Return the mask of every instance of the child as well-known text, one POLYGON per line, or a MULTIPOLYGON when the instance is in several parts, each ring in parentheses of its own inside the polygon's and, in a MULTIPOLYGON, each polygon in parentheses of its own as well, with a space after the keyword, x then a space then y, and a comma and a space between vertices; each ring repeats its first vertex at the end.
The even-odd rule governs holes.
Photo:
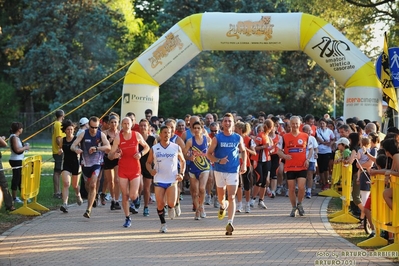
POLYGON ((349 158, 351 153, 349 149, 349 140, 346 138, 342 137, 336 142, 337 148, 336 153, 335 151, 334 161, 333 172, 332 181, 333 185, 338 183, 341 176, 341 166, 340 164, 349 158))

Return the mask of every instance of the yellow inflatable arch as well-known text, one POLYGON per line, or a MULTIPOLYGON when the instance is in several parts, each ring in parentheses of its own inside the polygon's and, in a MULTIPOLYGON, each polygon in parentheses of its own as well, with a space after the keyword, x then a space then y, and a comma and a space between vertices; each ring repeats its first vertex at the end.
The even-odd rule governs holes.
POLYGON ((376 76, 373 64, 370 59, 366 56, 329 23, 312 15, 300 13, 213 13, 193 14, 178 22, 132 63, 124 79, 121 113, 134 112, 138 120, 143 117, 145 109, 152 109, 155 116, 158 112, 159 86, 167 80, 182 67, 203 50, 247 50, 277 50, 282 51, 301 50, 308 55, 340 83, 345 85, 344 118, 356 116, 360 118, 380 121, 382 113, 382 96, 381 85, 376 76))

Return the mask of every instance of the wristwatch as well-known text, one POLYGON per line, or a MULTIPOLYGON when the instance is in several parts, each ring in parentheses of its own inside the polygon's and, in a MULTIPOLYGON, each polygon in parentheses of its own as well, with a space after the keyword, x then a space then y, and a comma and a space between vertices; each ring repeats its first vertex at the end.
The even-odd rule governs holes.
POLYGON ((215 162, 219 164, 221 160, 222 159, 219 159, 215 162))

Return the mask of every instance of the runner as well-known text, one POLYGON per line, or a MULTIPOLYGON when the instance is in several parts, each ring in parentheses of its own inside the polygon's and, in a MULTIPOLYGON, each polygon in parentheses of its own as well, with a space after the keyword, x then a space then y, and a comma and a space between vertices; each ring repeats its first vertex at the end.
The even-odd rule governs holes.
POLYGON ((100 121, 99 117, 92 116, 89 120, 89 129, 77 136, 75 140, 72 144, 70 149, 78 154, 81 154, 83 167, 82 168, 83 176, 85 180, 85 184, 88 195, 88 203, 86 212, 82 215, 86 218, 90 218, 91 212, 92 207, 97 195, 97 183, 99 176, 103 159, 103 153, 109 151, 111 147, 107 139, 105 134, 98 130, 100 121))
POLYGON ((120 188, 122 195, 122 205, 126 219, 122 227, 130 227, 131 223, 129 203, 129 198, 133 201, 137 199, 139 195, 138 194, 141 178, 141 173, 140 158, 148 152, 150 148, 149 147, 140 133, 132 130, 132 120, 128 117, 122 118, 122 129, 115 138, 109 156, 110 159, 119 158, 118 167, 119 165, 118 172, 120 188), (143 151, 139 152, 139 144, 144 147, 143 151))
POLYGON ((221 221, 225 217, 227 208, 228 210, 228 222, 226 226, 226 235, 231 235, 234 230, 233 224, 236 208, 235 197, 238 186, 239 174, 244 174, 247 170, 246 164, 240 165, 240 152, 243 162, 247 161, 247 157, 245 145, 241 136, 233 132, 234 122, 232 113, 226 113, 223 118, 222 125, 223 131, 215 136, 212 141, 207 153, 207 156, 210 161, 215 162, 215 178, 217 189, 218 198, 220 203, 220 207, 218 217, 221 221), (225 200, 226 190, 228 195, 228 201, 225 200))
POLYGON ((75 152, 71 151, 70 147, 76 138, 74 135, 75 126, 71 120, 67 119, 62 122, 61 130, 66 136, 61 140, 61 144, 63 156, 61 175, 62 180, 63 184, 62 195, 63 205, 61 205, 60 210, 65 213, 68 213, 68 206, 69 188, 71 184, 71 178, 72 180, 72 186, 75 192, 76 200, 79 207, 83 202, 80 193, 79 179, 80 175, 80 171, 79 158, 75 152))
POLYGON ((154 183, 157 206, 157 210, 161 223, 160 233, 167 233, 167 228, 165 218, 165 212, 164 208, 165 204, 165 194, 168 207, 168 215, 172 220, 175 216, 175 210, 174 205, 177 199, 178 195, 177 182, 183 180, 185 169, 185 160, 180 146, 174 143, 170 142, 171 133, 172 129, 167 126, 162 126, 160 130, 160 142, 151 148, 146 165, 147 170, 154 176, 154 183), (181 168, 178 172, 178 160, 180 163, 181 168))
MULTIPOLYGON (((149 216, 149 209, 148 207, 150 198, 151 188, 153 181, 153 177, 148 171, 146 167, 146 162, 148 157, 148 153, 146 153, 140 160, 142 174, 143 182, 143 191, 144 203, 143 216, 149 216)), ((141 119, 139 123, 140 133, 150 148, 157 143, 157 141, 155 137, 149 135, 149 124, 148 120, 144 119, 141 119)), ((140 146, 139 148, 142 152, 143 148, 144 147, 140 146)))
MULTIPOLYGON (((110 210, 119 210, 122 208, 119 204, 119 197, 120 193, 119 188, 118 165, 118 158, 111 160, 107 153, 104 153, 104 181, 103 188, 102 192, 100 196, 102 205, 105 205, 106 201, 105 197, 107 197, 105 193, 108 186, 111 198, 111 203, 110 210)), ((103 131, 107 138, 110 143, 112 150, 113 143, 115 139, 119 134, 119 116, 115 114, 109 116, 108 129, 105 131, 103 131)))
POLYGON ((299 131, 300 124, 301 124, 299 116, 292 116, 290 119, 291 132, 283 135, 283 149, 278 151, 279 157, 285 160, 284 170, 287 174, 288 191, 290 200, 292 206, 292 210, 290 214, 291 217, 295 217, 298 210, 300 217, 305 214, 302 204, 303 198, 304 200, 307 171, 309 164, 309 160, 313 155, 313 147, 309 147, 309 153, 307 158, 306 153, 308 142, 308 134, 299 131), (298 197, 295 193, 295 185, 296 181, 298 188, 298 197))
POLYGON ((187 140, 186 145, 184 150, 184 154, 191 154, 187 158, 191 162, 189 166, 190 183, 193 198, 194 208, 196 209, 195 220, 199 220, 206 217, 204 206, 205 194, 205 187, 207 183, 210 169, 210 161, 206 158, 206 154, 210 142, 210 138, 202 133, 203 128, 200 122, 197 121, 193 123, 192 128, 194 131, 194 136, 190 139, 187 140))
MULTIPOLYGON (((252 173, 251 168, 250 155, 256 155, 255 149, 256 145, 252 138, 247 135, 251 132, 251 127, 249 123, 237 122, 235 126, 236 133, 240 134, 243 139, 245 146, 246 146, 247 158, 246 162, 241 160, 240 164, 246 163, 247 167, 247 171, 240 176, 240 180, 244 187, 244 191, 246 200, 245 211, 246 213, 250 213, 250 199, 251 201, 250 193, 252 185, 252 173)), ((237 193, 237 197, 238 203, 237 208, 237 212, 242 212, 242 201, 239 196, 240 192, 242 196, 242 191, 239 189, 237 193)))

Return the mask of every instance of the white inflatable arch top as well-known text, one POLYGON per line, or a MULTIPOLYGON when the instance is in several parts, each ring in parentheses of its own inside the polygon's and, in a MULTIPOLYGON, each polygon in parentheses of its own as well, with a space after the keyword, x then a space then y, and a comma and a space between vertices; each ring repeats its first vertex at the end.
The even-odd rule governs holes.
POLYGON ((188 16, 179 22, 170 29, 132 63, 124 79, 121 115, 131 112, 135 113, 138 120, 144 117, 144 111, 151 108, 155 116, 158 112, 159 86, 167 80, 182 67, 203 50, 214 50, 233 51, 269 50, 286 51, 301 50, 308 55, 341 84, 345 86, 344 118, 356 116, 360 118, 380 121, 382 113, 382 96, 381 85, 376 76, 373 63, 365 55, 330 24, 323 20, 311 15, 300 13, 205 13, 188 16))

